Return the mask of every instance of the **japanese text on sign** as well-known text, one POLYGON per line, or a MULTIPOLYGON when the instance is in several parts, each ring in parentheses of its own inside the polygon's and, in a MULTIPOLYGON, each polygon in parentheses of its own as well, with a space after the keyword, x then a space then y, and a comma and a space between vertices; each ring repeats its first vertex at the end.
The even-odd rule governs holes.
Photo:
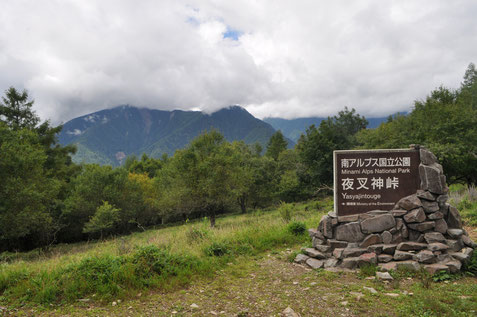
POLYGON ((419 153, 414 150, 374 150, 370 151, 335 151, 334 155, 335 185, 335 209, 339 215, 357 214, 377 209, 384 210, 390 210, 400 198, 411 194, 417 190, 419 183, 418 169, 419 161, 419 153))

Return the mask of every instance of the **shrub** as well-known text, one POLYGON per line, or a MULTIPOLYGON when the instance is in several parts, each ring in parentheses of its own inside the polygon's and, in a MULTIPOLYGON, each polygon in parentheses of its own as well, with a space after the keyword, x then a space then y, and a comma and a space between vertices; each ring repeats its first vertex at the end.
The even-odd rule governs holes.
POLYGON ((361 266, 360 266, 358 275, 363 278, 365 277, 374 276, 375 276, 378 268, 375 264, 365 264, 361 266))
POLYGON ((294 221, 287 226, 287 230, 293 234, 297 236, 304 234, 306 231, 306 227, 305 223, 301 222, 298 222, 294 221))
POLYGON ((231 249, 229 245, 227 243, 223 242, 213 242, 212 244, 204 248, 204 253, 209 256, 223 256, 231 253, 231 249))
POLYGON ((279 207, 279 212, 282 219, 287 223, 291 221, 293 214, 293 208, 291 204, 289 204, 282 202, 279 207))
POLYGON ((186 237, 189 243, 192 243, 197 242, 203 240, 209 236, 209 232, 208 230, 203 228, 191 227, 186 233, 186 237))
POLYGON ((168 249, 159 247, 152 245, 141 247, 132 255, 132 263, 136 265, 136 271, 139 275, 148 276, 154 273, 160 275, 166 276, 171 275, 176 275, 185 267, 191 266, 193 260, 188 256, 182 256, 171 253, 168 249))

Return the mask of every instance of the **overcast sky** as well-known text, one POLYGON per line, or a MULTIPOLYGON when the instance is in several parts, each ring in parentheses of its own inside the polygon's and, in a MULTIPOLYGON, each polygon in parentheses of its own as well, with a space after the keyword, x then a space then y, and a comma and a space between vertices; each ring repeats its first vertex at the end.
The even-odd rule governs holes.
POLYGON ((77 116, 122 104, 159 109, 199 109, 210 112, 231 104, 239 104, 260 118, 269 116, 290 118, 333 115, 346 106, 353 107, 366 117, 377 117, 411 109, 414 100, 423 98, 434 88, 440 85, 458 88, 469 62, 477 63, 477 1, 382 1, 279 1, 275 0, 207 1, 191 1, 45 0, 0 0, 0 91, 5 91, 9 87, 26 88, 35 100, 35 109, 42 119, 51 119, 53 123, 65 122, 77 116))

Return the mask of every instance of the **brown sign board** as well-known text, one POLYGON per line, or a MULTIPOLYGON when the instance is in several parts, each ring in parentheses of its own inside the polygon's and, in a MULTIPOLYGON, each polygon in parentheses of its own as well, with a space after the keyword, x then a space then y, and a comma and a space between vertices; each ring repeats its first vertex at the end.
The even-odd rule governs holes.
POLYGON ((334 201, 336 215, 341 216, 364 213, 373 210, 391 210, 401 198, 415 193, 419 188, 420 181, 419 174, 420 159, 418 150, 402 149, 392 149, 390 150, 362 150, 334 151, 334 201))

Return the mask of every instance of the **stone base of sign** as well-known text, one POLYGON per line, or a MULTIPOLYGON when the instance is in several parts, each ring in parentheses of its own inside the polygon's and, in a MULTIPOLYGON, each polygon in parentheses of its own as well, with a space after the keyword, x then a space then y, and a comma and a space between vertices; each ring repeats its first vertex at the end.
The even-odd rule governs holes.
POLYGON ((415 194, 405 197, 398 201, 393 209, 389 211, 375 210, 357 215, 338 217, 333 211, 323 216, 317 230, 310 228, 309 233, 312 239, 313 248, 302 249, 303 253, 296 257, 295 262, 305 264, 313 268, 329 268, 354 269, 367 264, 375 264, 385 271, 401 268, 416 270, 423 268, 432 274, 441 271, 456 273, 470 260, 473 251, 477 246, 470 238, 462 226, 461 218, 457 209, 447 203, 448 198, 446 182, 442 167, 432 153, 421 148, 420 153, 421 163, 419 167, 421 187, 415 194))

